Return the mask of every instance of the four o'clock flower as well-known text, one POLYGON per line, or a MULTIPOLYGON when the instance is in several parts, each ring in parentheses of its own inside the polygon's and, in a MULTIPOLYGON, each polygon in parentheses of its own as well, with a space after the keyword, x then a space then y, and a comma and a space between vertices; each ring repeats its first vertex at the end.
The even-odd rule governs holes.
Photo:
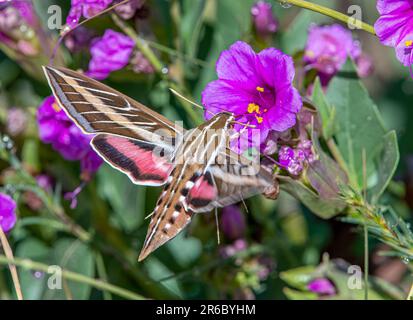
POLYGON ((121 33, 108 29, 107 29, 102 37, 97 39, 93 42, 90 50, 92 57, 89 63, 89 69, 86 74, 91 77, 100 80, 107 78, 111 72, 121 69, 127 65, 132 54, 135 43, 131 38, 121 33))
POLYGON ((337 24, 332 25, 320 26, 315 25, 310 28, 307 42, 303 58, 306 65, 307 69, 313 69, 317 70, 322 84, 326 86, 333 76, 339 71, 346 61, 349 56, 360 66, 359 76, 367 76, 371 69, 371 63, 366 55, 362 54, 360 43, 352 39, 352 32, 337 24))
POLYGON ((299 92, 292 85, 295 73, 293 61, 291 57, 274 48, 265 49, 257 54, 247 43, 238 41, 227 50, 223 51, 217 62, 216 68, 218 79, 208 84, 202 93, 202 102, 206 109, 205 118, 210 119, 214 114, 226 111, 233 112, 239 122, 254 125, 259 132, 259 138, 253 137, 254 141, 250 141, 250 133, 241 125, 235 125, 235 129, 240 133, 241 137, 251 142, 251 145, 243 145, 240 149, 234 148, 239 152, 251 147, 264 143, 271 130, 282 132, 294 126, 296 122, 296 115, 303 105, 299 92))
POLYGON ((413 62, 413 0, 377 0, 377 9, 380 15, 374 26, 376 34, 384 45, 394 47, 396 51, 396 55, 399 61, 405 66, 412 66, 413 62))
POLYGON ((265 1, 258 1, 253 5, 251 9, 251 13, 254 25, 256 31, 259 36, 264 37, 268 36, 276 32, 278 28, 278 22, 274 16, 272 10, 272 5, 265 1))
POLYGON ((2 228, 3 232, 8 232, 13 228, 15 224, 17 219, 15 214, 16 204, 14 200, 9 196, 3 193, 0 193, 0 227, 2 228))

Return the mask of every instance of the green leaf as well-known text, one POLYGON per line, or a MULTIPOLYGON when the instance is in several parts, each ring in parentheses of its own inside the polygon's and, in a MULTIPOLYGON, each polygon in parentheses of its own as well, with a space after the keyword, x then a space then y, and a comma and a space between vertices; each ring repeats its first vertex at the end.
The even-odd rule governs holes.
POLYGON ((316 268, 313 266, 303 266, 305 267, 300 267, 281 272, 280 274, 280 278, 290 286, 294 287, 294 288, 302 290, 306 290, 306 287, 309 281, 314 277, 313 274, 315 272, 316 268))
MULTIPOLYGON (((63 269, 72 271, 86 276, 92 278, 94 277, 94 260, 92 251, 84 244, 78 240, 65 239, 61 239, 55 243, 51 253, 50 262, 53 265, 59 266, 63 269)), ((62 289, 50 289, 46 291, 44 299, 67 299, 69 293, 73 299, 80 300, 84 300, 89 298, 91 290, 89 285, 77 282, 67 281, 66 283, 62 283, 62 289)))
MULTIPOLYGON (((40 277, 36 277, 33 271, 23 269, 19 269, 19 278, 21 285, 24 299, 29 300, 40 300, 44 291, 46 287, 46 274, 39 273, 40 277)), ((44 244, 40 241, 34 238, 27 238, 19 244, 16 250, 15 255, 17 257, 47 263, 48 259, 49 248, 44 244)))
POLYGON ((181 21, 179 26, 180 28, 180 35, 182 39, 185 48, 185 52, 191 57, 195 57, 196 53, 196 49, 199 42, 199 38, 203 21, 202 16, 205 6, 205 0, 196 1, 190 0, 183 0, 182 5, 183 11, 181 21))
POLYGON ((369 96, 365 88, 358 78, 353 63, 348 60, 341 72, 334 78, 330 84, 327 95, 329 103, 337 109, 336 123, 337 125, 335 135, 339 149, 344 159, 348 166, 350 183, 360 191, 363 189, 363 149, 365 152, 366 158, 367 180, 375 173, 375 166, 374 161, 382 149, 383 145, 383 137, 387 132, 384 127, 383 122, 376 106, 369 96))
POLYGON ((183 267, 188 267, 192 263, 198 259, 202 252, 202 245, 199 239, 192 237, 185 237, 183 233, 181 233, 166 244, 167 248, 170 250, 172 255, 178 264, 183 267))
POLYGON ((384 136, 383 141, 384 141, 382 149, 379 156, 375 160, 377 164, 377 168, 378 180, 376 184, 369 192, 372 202, 376 202, 387 187, 391 180, 396 170, 399 160, 400 156, 399 152, 397 139, 397 135, 395 131, 391 131, 384 136))
POLYGON ((320 79, 317 77, 314 83, 312 98, 312 102, 314 103, 317 108, 318 112, 319 112, 322 123, 322 130, 324 139, 328 139, 332 137, 335 132, 335 124, 336 108, 331 106, 328 102, 323 91, 321 84, 320 79))
POLYGON ((141 186, 134 185, 126 175, 108 166, 103 166, 98 173, 99 182, 98 185, 98 193, 104 198, 106 198, 112 207, 114 212, 114 217, 121 226, 129 232, 135 230, 143 221, 145 216, 146 188, 141 186))
POLYGON ((295 290, 288 288, 283 288, 283 292, 289 300, 316 300, 318 299, 318 295, 315 293, 307 291, 303 291, 295 290))
POLYGON ((324 219, 328 219, 333 217, 342 211, 342 206, 340 201, 339 203, 335 200, 322 200, 318 194, 306 186, 301 182, 290 177, 279 177, 280 185, 281 189, 289 193, 293 196, 300 201, 310 210, 315 214, 320 217, 324 219))

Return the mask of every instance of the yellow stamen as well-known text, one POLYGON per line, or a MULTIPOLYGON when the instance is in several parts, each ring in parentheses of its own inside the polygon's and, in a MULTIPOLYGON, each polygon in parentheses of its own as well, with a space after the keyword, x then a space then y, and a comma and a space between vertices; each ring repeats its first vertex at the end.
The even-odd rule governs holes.
POLYGON ((259 105, 258 105, 254 103, 249 103, 248 106, 248 113, 254 113, 254 112, 259 114, 260 113, 260 109, 259 105))
POLYGON ((57 103, 56 102, 52 104, 53 109, 57 112, 59 112, 61 109, 57 103))
POLYGON ((310 50, 306 50, 305 53, 309 58, 314 58, 315 57, 315 53, 314 52, 310 50))
POLYGON ((408 40, 406 41, 405 42, 405 46, 407 47, 411 47, 413 44, 413 40, 408 40))
POLYGON ((256 90, 262 93, 263 91, 264 93, 264 88, 262 87, 258 86, 257 85, 256 90))
POLYGON ((263 122, 263 117, 256 116, 257 121, 259 124, 263 122))

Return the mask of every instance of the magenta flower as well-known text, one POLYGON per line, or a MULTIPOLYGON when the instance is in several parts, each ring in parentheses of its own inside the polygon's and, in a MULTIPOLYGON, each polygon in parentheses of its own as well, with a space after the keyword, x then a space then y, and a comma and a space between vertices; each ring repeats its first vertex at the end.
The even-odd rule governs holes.
POLYGON ((253 5, 251 9, 251 13, 255 29, 258 35, 262 37, 266 37, 276 32, 278 28, 278 22, 274 16, 272 10, 272 5, 265 1, 258 1, 253 5))
POLYGON ((67 17, 66 20, 67 25, 71 28, 75 27, 78 24, 81 17, 90 18, 94 16, 100 12, 105 9, 111 4, 113 0, 71 0, 71 8, 67 17))
POLYGON ((374 26, 376 34, 384 45, 394 47, 396 51, 396 55, 399 61, 405 66, 411 66, 413 63, 413 0, 377 0, 377 9, 380 15, 374 26))
POLYGON ((37 117, 39 128, 39 132, 40 138, 44 143, 51 144, 53 148, 57 151, 67 160, 79 160, 88 164, 81 166, 87 170, 92 169, 95 170, 88 173, 94 173, 99 167, 94 159, 93 161, 93 165, 89 165, 90 152, 94 152, 89 143, 91 139, 90 135, 83 134, 79 128, 69 119, 65 113, 57 104, 53 96, 49 96, 42 103, 38 110, 37 117))
POLYGON ((329 280, 325 278, 320 278, 312 280, 307 286, 307 289, 312 292, 316 293, 320 295, 335 295, 336 293, 336 289, 332 282, 329 280))
POLYGON ((5 194, 1 193, 0 194, 0 227, 2 228, 3 232, 9 232, 14 226, 16 222, 17 218, 15 213, 16 205, 15 201, 9 196, 5 194))
POLYGON ((102 80, 108 77, 111 72, 121 69, 127 65, 132 54, 135 43, 131 38, 121 33, 116 32, 110 29, 107 29, 102 37, 95 40, 91 47, 91 52, 92 58, 89 64, 89 68, 87 75, 99 80, 102 80))
POLYGON ((220 222, 221 228, 226 237, 230 240, 234 240, 243 237, 245 233, 246 226, 245 219, 243 214, 240 210, 238 206, 232 205, 223 208, 221 217, 220 222))
MULTIPOLYGON (((302 101, 299 92, 293 87, 292 83, 295 73, 293 62, 291 57, 274 48, 268 48, 256 54, 250 46, 246 43, 238 41, 227 50, 223 51, 217 62, 216 68, 218 79, 208 84, 202 93, 202 102, 206 109, 205 118, 209 119, 214 114, 226 111, 234 113, 238 121, 256 126, 259 131, 259 135, 254 135, 251 142, 250 130, 245 130, 243 125, 235 125, 235 129, 240 132, 241 138, 248 140, 252 145, 256 146, 255 140, 263 144, 271 130, 282 132, 295 125, 297 112, 301 109, 302 101)), ((241 151, 246 147, 242 146, 241 151)))
POLYGON ((356 61, 360 58, 362 53, 359 42, 353 40, 351 32, 340 25, 336 24, 323 26, 313 26, 309 29, 309 33, 304 55, 304 61, 308 69, 313 69, 317 70, 322 84, 326 86, 331 79, 341 68, 349 57, 356 61))

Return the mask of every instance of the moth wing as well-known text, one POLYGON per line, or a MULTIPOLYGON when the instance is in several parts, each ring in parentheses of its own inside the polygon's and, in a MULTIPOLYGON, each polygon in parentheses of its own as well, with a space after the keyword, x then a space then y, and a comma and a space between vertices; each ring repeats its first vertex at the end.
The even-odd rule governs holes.
POLYGON ((128 175, 132 182, 136 184, 154 186, 163 185, 167 180, 173 168, 173 166, 169 159, 170 155, 163 150, 157 150, 157 147, 152 144, 143 142, 136 140, 113 135, 103 134, 98 134, 91 141, 92 146, 99 155, 114 168, 128 175))
POLYGON ((63 68, 55 68, 47 66, 44 71, 54 95, 61 108, 65 110, 66 114, 86 133, 95 134, 103 133, 116 135, 160 146, 171 150, 175 149, 175 142, 184 134, 184 129, 178 126, 163 116, 140 103, 109 87, 78 72, 63 68))

